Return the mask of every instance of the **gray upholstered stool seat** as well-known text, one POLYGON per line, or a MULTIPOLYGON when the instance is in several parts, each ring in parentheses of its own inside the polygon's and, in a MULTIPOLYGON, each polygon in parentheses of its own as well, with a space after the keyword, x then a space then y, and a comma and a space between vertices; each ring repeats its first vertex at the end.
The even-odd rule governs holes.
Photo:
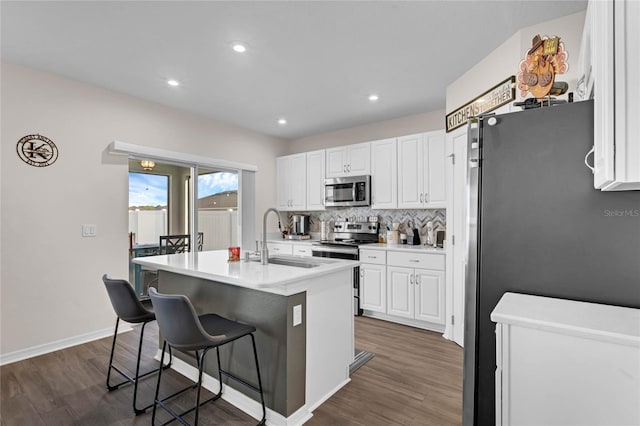
MULTIPOLYGON (((117 317, 111 350, 106 383, 109 391, 115 390, 126 384, 134 384, 133 401, 133 408, 136 415, 143 413, 154 404, 150 404, 140 409, 136 405, 138 385, 139 380, 152 374, 159 371, 159 367, 140 375, 140 367, 141 355, 145 326, 156 319, 152 304, 142 302, 136 297, 135 292, 128 281, 120 279, 111 279, 105 274, 102 279, 117 317), (133 377, 123 371, 113 363, 115 349, 119 324, 120 320, 134 324, 142 324, 140 335, 135 374, 133 377), (112 368, 126 379, 125 380, 112 386, 110 382, 112 368)), ((169 360, 169 364, 163 368, 167 368, 171 363, 169 360)))
POLYGON ((230 320, 215 314, 206 314, 198 316, 189 299, 183 295, 167 295, 158 293, 155 288, 149 288, 149 295, 155 310, 156 317, 160 331, 164 339, 161 363, 164 359, 166 347, 195 352, 198 371, 198 381, 194 384, 159 400, 159 394, 162 372, 158 375, 152 421, 155 425, 156 408, 159 406, 169 413, 173 418, 183 424, 187 424, 183 416, 195 410, 195 425, 198 425, 199 408, 206 403, 216 400, 222 395, 222 375, 231 378, 256 392, 260 394, 263 415, 258 425, 264 425, 266 420, 266 410, 254 335, 255 327, 230 320), (250 336, 252 343, 258 384, 258 388, 221 368, 219 347, 246 336, 250 336), (203 371, 206 354, 215 347, 217 354, 218 376, 220 388, 217 394, 201 403, 200 399, 203 371), (195 406, 180 414, 176 413, 165 403, 170 399, 190 389, 197 389, 195 406))

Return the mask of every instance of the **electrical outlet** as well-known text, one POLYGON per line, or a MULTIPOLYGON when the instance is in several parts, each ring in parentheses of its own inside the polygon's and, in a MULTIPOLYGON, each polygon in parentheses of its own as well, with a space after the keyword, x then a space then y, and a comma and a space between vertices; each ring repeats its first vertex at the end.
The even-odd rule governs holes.
POLYGON ((295 305, 293 308, 293 326, 301 325, 302 321, 302 305, 295 305))
POLYGON ((97 234, 97 226, 94 224, 83 224, 82 227, 82 236, 85 237, 95 237, 97 234))

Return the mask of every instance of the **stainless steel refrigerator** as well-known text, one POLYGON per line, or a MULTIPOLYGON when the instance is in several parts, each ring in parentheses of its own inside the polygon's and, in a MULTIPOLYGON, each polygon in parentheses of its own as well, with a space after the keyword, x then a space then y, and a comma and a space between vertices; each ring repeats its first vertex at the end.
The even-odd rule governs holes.
POLYGON ((477 124, 470 126, 468 152, 468 228, 469 232, 465 305, 463 425, 495 425, 495 324, 490 321, 490 314, 505 291, 640 308, 640 191, 604 192, 593 188, 593 176, 583 162, 593 143, 593 101, 586 101, 481 118, 477 124))

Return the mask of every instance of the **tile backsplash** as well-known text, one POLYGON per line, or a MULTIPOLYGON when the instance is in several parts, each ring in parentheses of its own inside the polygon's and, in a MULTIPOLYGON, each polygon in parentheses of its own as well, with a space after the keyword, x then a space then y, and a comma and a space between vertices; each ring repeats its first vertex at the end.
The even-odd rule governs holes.
MULTIPOLYGON (((312 233, 320 232, 320 221, 343 221, 347 219, 350 221, 367 221, 369 216, 377 216, 380 224, 380 228, 383 229, 387 226, 391 227, 391 223, 400 223, 400 232, 406 232, 410 230, 412 226, 418 228, 422 240, 425 241, 426 233, 426 226, 427 222, 431 221, 435 231, 442 230, 446 230, 446 210, 436 209, 381 210, 373 210, 367 207, 356 207, 352 208, 328 209, 324 211, 306 212, 288 212, 289 227, 291 230, 291 214, 305 214, 310 216, 310 227, 312 233)), ((407 235, 413 235, 409 231, 407 235)))

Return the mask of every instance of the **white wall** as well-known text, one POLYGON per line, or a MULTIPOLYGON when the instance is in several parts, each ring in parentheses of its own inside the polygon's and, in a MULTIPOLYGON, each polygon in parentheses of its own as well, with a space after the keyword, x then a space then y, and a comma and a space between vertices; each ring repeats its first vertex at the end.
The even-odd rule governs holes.
MULTIPOLYGON (((104 153, 105 147, 114 140, 227 160, 253 164, 258 167, 256 183, 256 212, 262 212, 275 201, 275 156, 286 154, 287 142, 277 139, 43 72, 3 62, 1 66, 1 166, 2 239, 1 244, 1 359, 7 361, 23 351, 112 328, 115 318, 101 280, 103 272, 118 277, 128 277, 128 167, 126 157, 119 161, 104 153), (59 148, 59 160, 49 167, 37 168, 23 163, 16 154, 16 144, 21 137, 38 132, 53 140, 59 148), (97 238, 81 238, 81 224, 97 224, 97 238)), ((261 230, 260 216, 255 218, 256 229, 261 230)))
POLYGON ((290 142, 289 154, 304 152, 333 147, 377 140, 394 137, 443 129, 445 128, 444 113, 443 109, 436 111, 418 114, 391 120, 324 133, 294 140, 290 142))
MULTIPOLYGON (((575 92, 578 75, 578 61, 580 44, 586 11, 570 15, 524 28, 515 34, 490 54, 447 87, 446 111, 450 112, 460 107, 511 75, 518 75, 520 62, 531 47, 533 37, 537 34, 550 37, 559 36, 569 54, 568 59, 569 67, 567 73, 556 76, 556 80, 569 82, 569 91, 575 92)), ((520 91, 516 89, 516 99, 521 101, 520 91)), ((566 99, 566 95, 560 97, 566 99)))

